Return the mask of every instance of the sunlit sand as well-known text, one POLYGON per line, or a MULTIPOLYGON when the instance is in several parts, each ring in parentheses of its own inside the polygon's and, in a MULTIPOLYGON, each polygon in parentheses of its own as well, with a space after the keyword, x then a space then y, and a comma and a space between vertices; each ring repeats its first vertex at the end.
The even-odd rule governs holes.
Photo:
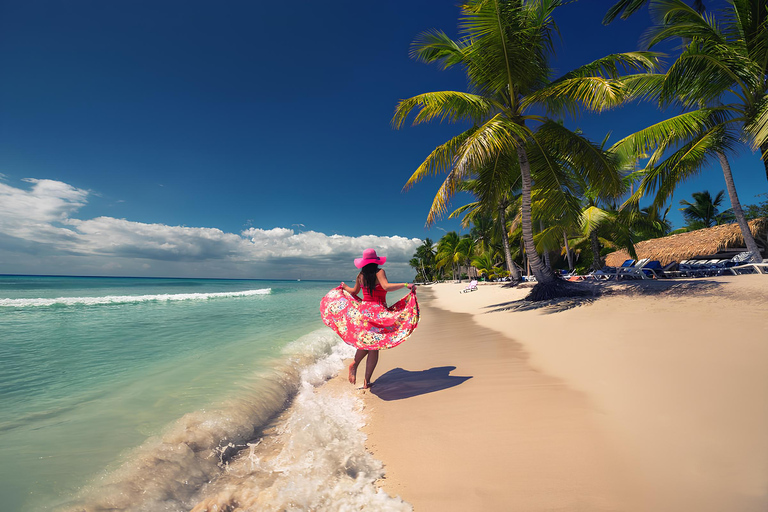
POLYGON ((366 392, 368 448, 384 463, 387 477, 379 482, 384 490, 413 504, 416 510, 608 510, 667 511, 765 510, 768 505, 768 371, 768 276, 753 275, 671 282, 619 283, 605 287, 603 296, 579 303, 563 302, 529 308, 516 303, 528 290, 481 284, 477 292, 459 293, 467 284, 444 284, 421 288, 422 322, 408 343, 382 354, 374 379, 376 387, 366 392))

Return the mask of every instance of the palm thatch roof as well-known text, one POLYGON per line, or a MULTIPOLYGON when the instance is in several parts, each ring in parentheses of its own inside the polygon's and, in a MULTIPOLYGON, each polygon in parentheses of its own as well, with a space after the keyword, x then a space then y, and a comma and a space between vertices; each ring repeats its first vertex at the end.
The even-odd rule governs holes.
MULTIPOLYGON (((640 242, 636 244, 635 248, 638 258, 647 258, 660 261, 662 265, 677 261, 696 258, 698 256, 711 255, 726 251, 731 248, 740 248, 746 246, 740 231, 738 224, 725 224, 717 226, 640 242)), ((768 239, 768 216, 752 220, 748 223, 751 231, 757 242, 765 249, 768 239)), ((618 266, 631 257, 626 250, 619 250, 606 255, 606 264, 610 266, 618 266)))

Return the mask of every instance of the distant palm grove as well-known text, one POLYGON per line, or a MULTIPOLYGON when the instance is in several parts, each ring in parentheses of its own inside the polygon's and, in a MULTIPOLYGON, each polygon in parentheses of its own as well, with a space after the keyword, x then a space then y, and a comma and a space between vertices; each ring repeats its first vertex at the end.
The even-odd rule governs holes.
POLYGON ((468 234, 447 233, 440 241, 425 240, 410 262, 421 281, 459 277, 475 271, 489 278, 506 277, 518 282, 523 274, 532 274, 538 283, 528 298, 534 300, 585 293, 583 288, 556 278, 556 268, 583 270, 602 268, 605 253, 622 248, 633 254, 636 242, 669 234, 672 228, 666 218, 674 190, 687 179, 702 172, 722 172, 731 208, 722 213, 718 210, 723 194, 695 197, 682 209, 690 229, 727 221, 738 223, 748 249, 758 258, 761 253, 747 225, 748 216, 765 212, 766 203, 742 208, 732 179, 729 157, 745 145, 757 152, 755 172, 768 173, 768 8, 765 1, 730 0, 724 12, 705 12, 706 2, 675 0, 620 0, 607 11, 603 23, 627 17, 642 8, 652 9, 656 25, 650 27, 639 51, 609 55, 552 79, 553 36, 558 33, 553 14, 566 0, 473 0, 462 5, 457 40, 436 29, 424 32, 412 43, 411 56, 423 62, 464 69, 468 80, 468 90, 428 92, 398 102, 393 119, 395 128, 437 120, 471 126, 432 150, 405 184, 406 190, 428 176, 444 176, 427 216, 427 226, 446 216, 460 218, 468 234), (564 127, 563 115, 605 111, 633 101, 660 106, 670 117, 609 145, 607 134, 586 134, 564 127), (663 70, 654 46, 670 40, 682 46, 669 66, 663 70), (473 201, 449 212, 456 192, 470 193, 473 201), (697 218, 696 207, 713 203, 712 217, 697 218))

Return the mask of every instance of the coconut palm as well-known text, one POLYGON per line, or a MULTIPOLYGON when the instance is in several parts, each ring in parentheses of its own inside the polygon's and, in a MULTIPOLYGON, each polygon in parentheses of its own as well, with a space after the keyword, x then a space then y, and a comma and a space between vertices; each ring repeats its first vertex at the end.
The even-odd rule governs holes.
POLYGON ((685 207, 680 209, 685 219, 691 228, 695 229, 711 227, 719 223, 720 212, 718 208, 723 202, 725 192, 721 190, 713 199, 708 190, 692 193, 693 203, 686 200, 680 200, 680 205, 685 207))
POLYGON ((454 230, 445 234, 437 244, 436 265, 439 268, 444 268, 450 265, 451 271, 452 279, 457 279, 457 268, 461 258, 459 250, 460 236, 454 230))
POLYGON ((470 234, 477 243, 481 253, 489 250, 493 244, 494 236, 497 224, 491 214, 481 211, 475 208, 473 211, 466 214, 462 222, 462 227, 470 227, 470 234))
POLYGON ((478 246, 473 238, 468 234, 461 237, 457 250, 459 257, 459 261, 467 267, 468 267, 468 277, 471 278, 474 276, 469 275, 471 271, 469 268, 472 260, 475 256, 478 246))
MULTIPOLYGON (((701 172, 712 162, 718 162, 722 170, 734 217, 739 225, 748 250, 757 258, 761 255, 749 228, 740 203, 727 156, 747 134, 756 145, 763 144, 756 135, 760 108, 754 102, 764 102, 768 112, 768 100, 763 99, 765 91, 759 93, 752 85, 758 79, 744 51, 737 51, 741 43, 731 43, 714 19, 702 16, 680 0, 655 0, 651 5, 663 22, 649 33, 649 46, 654 45, 671 37, 685 37, 688 42, 681 54, 666 74, 647 74, 624 78, 630 94, 658 101, 661 106, 678 105, 690 110, 635 133, 616 144, 636 153, 647 152, 651 154, 644 177, 632 202, 636 204, 641 195, 655 194, 654 207, 658 210, 669 199, 677 186, 688 178, 701 172), (731 95, 737 99, 731 104, 722 104, 721 100, 731 95)), ((732 1, 734 16, 747 9, 743 0, 732 1)), ((738 32, 738 23, 730 22, 731 32, 738 32)), ((768 30, 762 33, 768 39, 768 30)), ((764 56, 768 58, 768 47, 764 56)))
POLYGON ((431 281, 435 275, 435 244, 430 238, 426 238, 416 250, 415 257, 418 260, 422 275, 425 283, 431 281))
POLYGON ((649 5, 655 18, 661 20, 644 38, 648 48, 668 40, 681 38, 686 44, 681 54, 669 70, 661 91, 662 97, 668 101, 678 101, 686 106, 718 105, 724 115, 719 123, 739 128, 739 137, 749 142, 753 150, 760 150, 766 176, 768 180, 768 9, 764 1, 748 0, 730 0, 722 13, 721 19, 704 15, 681 0, 652 0, 649 5))
POLYGON ((467 73, 472 92, 443 91, 421 94, 399 102, 393 120, 395 128, 401 127, 412 112, 416 112, 414 125, 437 119, 453 122, 471 121, 473 126, 435 149, 417 169, 412 179, 445 172, 454 175, 446 184, 452 186, 498 159, 517 158, 521 174, 521 214, 522 236, 531 267, 539 283, 528 298, 533 300, 558 296, 565 291, 552 272, 541 261, 535 248, 531 210, 531 196, 535 174, 536 186, 552 192, 546 204, 549 217, 557 217, 566 209, 574 207, 574 201, 560 201, 557 183, 564 174, 559 164, 565 160, 592 177, 594 182, 603 181, 606 193, 615 193, 620 186, 611 161, 593 143, 538 113, 543 109, 551 113, 576 112, 580 105, 589 110, 600 111, 622 103, 624 99, 622 85, 616 81, 621 68, 650 70, 657 61, 652 54, 640 52, 612 55, 581 67, 552 82, 549 60, 553 50, 552 36, 557 30, 552 14, 565 0, 472 0, 462 6, 460 22, 461 39, 453 40, 442 32, 433 31, 422 34, 412 47, 412 56, 423 61, 438 63, 445 68, 460 65, 467 73), (537 124, 535 133, 527 124, 537 124))

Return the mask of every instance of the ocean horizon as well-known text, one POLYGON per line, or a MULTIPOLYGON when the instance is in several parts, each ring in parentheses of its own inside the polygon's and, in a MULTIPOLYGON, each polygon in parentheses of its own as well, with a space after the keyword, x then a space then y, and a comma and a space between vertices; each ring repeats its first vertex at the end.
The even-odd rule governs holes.
MULTIPOLYGON (((321 298, 335 281, 242 279, 0 275, 0 313, 3 335, 0 344, 0 450, 5 455, 0 463, 0 489, 6 510, 189 510, 216 490, 220 481, 238 475, 242 491, 272 496, 265 509, 283 510, 295 502, 344 506, 345 501, 369 499, 382 467, 366 453, 359 429, 363 418, 354 394, 334 398, 314 390, 338 370, 354 351, 321 323, 318 307, 321 298), (273 467, 284 451, 298 449, 303 454, 313 454, 314 463, 309 465, 294 454, 273 467), (346 485, 359 490, 330 497, 323 494, 346 485), (303 434, 298 438, 289 425, 301 420, 303 434), (316 459, 321 452, 329 459, 321 465, 316 459), (345 466, 357 460, 358 470, 345 466), (306 486, 295 486, 303 478, 306 486)), ((384 495, 378 497, 399 510, 409 507, 384 495)))

